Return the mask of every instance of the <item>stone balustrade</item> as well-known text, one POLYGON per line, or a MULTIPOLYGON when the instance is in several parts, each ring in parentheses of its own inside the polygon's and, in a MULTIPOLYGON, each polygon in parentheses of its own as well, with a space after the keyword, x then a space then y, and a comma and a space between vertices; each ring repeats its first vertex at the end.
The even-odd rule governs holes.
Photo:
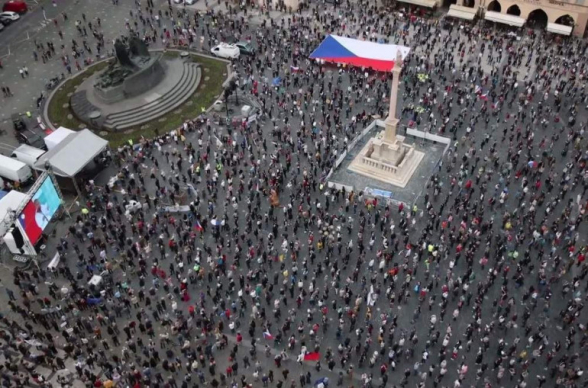
POLYGON ((395 166, 364 156, 363 158, 362 156, 362 163, 368 166, 379 169, 380 170, 394 174, 396 174, 398 168, 395 166))

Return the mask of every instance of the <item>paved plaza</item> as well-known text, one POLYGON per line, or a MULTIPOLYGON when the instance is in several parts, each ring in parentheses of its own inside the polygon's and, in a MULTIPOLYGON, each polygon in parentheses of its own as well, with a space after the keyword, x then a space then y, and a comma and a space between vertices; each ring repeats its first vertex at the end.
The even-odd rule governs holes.
MULTIPOLYGON (((161 48, 183 34, 192 34, 196 51, 203 36, 206 50, 219 41, 250 40, 257 54, 233 61, 243 93, 260 101, 262 114, 250 128, 231 128, 216 124, 212 113, 190 121, 173 133, 111 150, 112 163, 91 182, 86 182, 78 211, 51 224, 52 232, 43 257, 23 271, 3 257, 1 326, 9 334, 3 339, 2 386, 106 387, 115 381, 117 387, 454 387, 586 387, 588 319, 584 306, 588 290, 587 235, 588 188, 585 79, 587 42, 574 38, 558 43, 540 31, 520 30, 518 40, 490 24, 443 29, 436 20, 410 19, 370 1, 344 3, 339 7, 315 2, 294 15, 272 9, 269 18, 256 10, 236 9, 223 2, 170 7, 167 2, 92 1, 46 3, 47 23, 39 7, 20 21, 36 34, 4 54, 0 85, 9 86, 15 96, 2 98, 1 120, 13 113, 36 109, 34 102, 48 79, 67 70, 60 57, 68 53, 72 71, 71 39, 84 46, 74 21, 94 32, 86 38, 94 58, 100 41, 102 56, 112 51, 112 40, 133 30, 151 41, 150 48, 161 48), (401 204, 376 203, 361 192, 367 184, 358 177, 352 193, 327 188, 323 179, 348 144, 377 116, 386 113, 391 80, 387 75, 311 62, 307 57, 328 33, 405 45, 412 49, 402 71, 399 100, 400 135, 408 125, 452 140, 446 151, 438 144, 424 159, 422 188, 410 184, 401 204), (54 42, 57 53, 44 64, 34 60, 35 42, 54 42), (55 272, 46 268, 56 251, 63 257, 55 272), (96 274, 103 274, 102 284, 91 288, 87 282, 96 274), (143 205, 132 214, 124 209, 133 200, 143 205), (35 352, 43 352, 45 359, 29 364, 35 352), (60 380, 66 369, 72 374, 70 384, 60 380), (28 66, 29 78, 20 78, 21 66, 28 66), (188 208, 162 210, 179 202, 188 208), (40 341, 39 347, 15 338, 40 341)), ((9 133, 0 142, 14 144, 9 133)))

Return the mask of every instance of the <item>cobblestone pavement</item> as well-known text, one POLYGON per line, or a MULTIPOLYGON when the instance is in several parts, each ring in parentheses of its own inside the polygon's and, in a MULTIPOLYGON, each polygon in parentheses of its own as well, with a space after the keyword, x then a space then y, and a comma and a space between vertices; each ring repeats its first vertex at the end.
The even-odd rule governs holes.
MULTIPOLYGON (((388 79, 309 63, 304 58, 319 42, 320 31, 342 32, 341 24, 326 21, 349 18, 346 30, 353 34, 356 25, 370 25, 370 17, 353 22, 371 12, 366 4, 348 11, 322 7, 309 32, 284 15, 284 27, 261 27, 262 18, 238 32, 239 14, 227 20, 206 15, 198 28, 210 43, 230 37, 251 39, 258 50, 257 58, 235 62, 245 93, 255 93, 265 102, 267 119, 249 130, 231 130, 213 123, 186 130, 185 139, 175 134, 135 150, 112 151, 115 163, 96 178, 87 201, 92 215, 55 222, 55 237, 46 245, 49 258, 61 243, 64 256, 58 274, 40 273, 39 295, 48 295, 47 282, 66 287, 69 295, 106 267, 113 282, 102 295, 79 289, 75 300, 51 296, 51 308, 33 294, 28 311, 7 313, 24 329, 49 343, 45 333, 76 359, 94 362, 86 372, 145 386, 262 386, 262 378, 274 374, 270 386, 300 385, 300 376, 310 373, 310 385, 327 376, 335 386, 341 372, 344 386, 536 387, 544 375, 548 386, 586 386, 582 362, 586 357, 586 263, 577 264, 586 247, 585 145, 586 98, 568 87, 555 94, 551 87, 567 77, 534 78, 541 70, 524 62, 510 66, 527 47, 531 47, 540 66, 550 44, 527 36, 512 42, 497 32, 446 31, 418 23, 408 26, 393 13, 373 37, 386 36, 392 42, 410 45, 414 52, 404 67, 401 106, 403 127, 412 121, 452 138, 452 144, 423 198, 403 209, 368 206, 360 193, 337 195, 322 188, 319 180, 348 141, 370 120, 361 118, 386 108, 377 95, 386 95, 388 79), (173 202, 179 192, 196 202, 188 213, 156 216, 156 206, 173 202), (134 194, 139 201, 150 200, 144 211, 125 217, 122 207, 134 194), (320 362, 296 362, 303 348, 320 351, 320 362), (110 193, 103 188, 111 176, 123 170, 120 186, 110 193), (46 313, 48 331, 33 323, 30 312, 46 313), (75 301, 83 295, 101 298, 98 308, 75 301), (280 207, 270 207, 270 190, 279 190, 280 207), (275 88, 268 83, 279 74, 284 86, 275 88), (480 59, 481 74, 467 72, 480 59), (288 74, 291 65, 303 68, 302 74, 288 74), (226 223, 218 229, 211 225, 213 220, 226 223), (430 80, 421 83, 418 74, 427 74, 430 80), (282 350, 288 358, 278 366, 282 350), (517 79, 506 74, 518 70, 517 79), (525 77, 535 82, 524 86, 525 77)), ((6 288, 18 291, 8 271, 0 275, 6 288)), ((569 57, 582 55, 582 43, 572 42, 569 57)), ((50 367, 37 370, 50 377, 50 367)))

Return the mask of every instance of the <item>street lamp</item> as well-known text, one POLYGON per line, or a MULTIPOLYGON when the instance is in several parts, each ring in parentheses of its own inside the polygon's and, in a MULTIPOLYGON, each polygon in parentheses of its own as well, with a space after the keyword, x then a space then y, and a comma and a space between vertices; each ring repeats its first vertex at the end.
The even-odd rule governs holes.
POLYGON ((233 72, 222 85, 224 89, 224 94, 225 104, 227 116, 227 125, 229 125, 229 118, 228 99, 230 95, 231 95, 233 91, 235 92, 237 104, 238 104, 238 96, 236 91, 237 87, 237 83, 236 80, 238 77, 237 73, 233 72))
POLYGON ((227 88, 225 89, 224 90, 224 96, 226 112, 226 120, 227 128, 229 125, 229 119, 230 121, 229 112, 228 103, 228 99, 230 95, 230 90, 231 89, 227 88))

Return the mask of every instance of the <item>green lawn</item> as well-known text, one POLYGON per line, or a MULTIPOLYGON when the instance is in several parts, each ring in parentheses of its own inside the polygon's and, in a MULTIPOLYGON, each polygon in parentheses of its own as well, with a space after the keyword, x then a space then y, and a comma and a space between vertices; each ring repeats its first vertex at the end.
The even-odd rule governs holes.
MULTIPOLYGON (((137 141, 143 136, 149 138, 154 137, 156 131, 160 134, 176 129, 186 120, 196 117, 211 106, 221 94, 222 84, 227 76, 227 62, 213 59, 196 54, 192 54, 192 59, 201 64, 202 73, 200 83, 195 93, 182 105, 165 115, 137 127, 129 128, 121 132, 110 132, 104 137, 109 140, 111 148, 116 148, 130 140, 137 141), (206 76, 210 79, 205 80, 206 76)), ((74 117, 68 120, 67 116, 72 111, 63 108, 64 103, 69 103, 68 93, 73 93, 76 87, 83 82, 83 78, 87 77, 99 70, 103 69, 108 64, 104 62, 96 65, 97 69, 92 68, 68 81, 54 96, 50 102, 48 110, 49 117, 54 126, 64 126, 71 129, 77 130, 82 123, 74 117)), ((176 51, 167 51, 164 56, 174 57, 180 54, 176 51)))
POLYGON ((88 69, 65 82, 55 93, 49 103, 48 110, 48 117, 52 124, 56 127, 62 126, 74 130, 78 130, 83 123, 77 119, 69 108, 64 108, 64 104, 69 104, 70 99, 69 94, 73 94, 78 86, 84 81, 84 79, 105 68, 108 66, 108 61, 104 61, 88 68, 88 69))

